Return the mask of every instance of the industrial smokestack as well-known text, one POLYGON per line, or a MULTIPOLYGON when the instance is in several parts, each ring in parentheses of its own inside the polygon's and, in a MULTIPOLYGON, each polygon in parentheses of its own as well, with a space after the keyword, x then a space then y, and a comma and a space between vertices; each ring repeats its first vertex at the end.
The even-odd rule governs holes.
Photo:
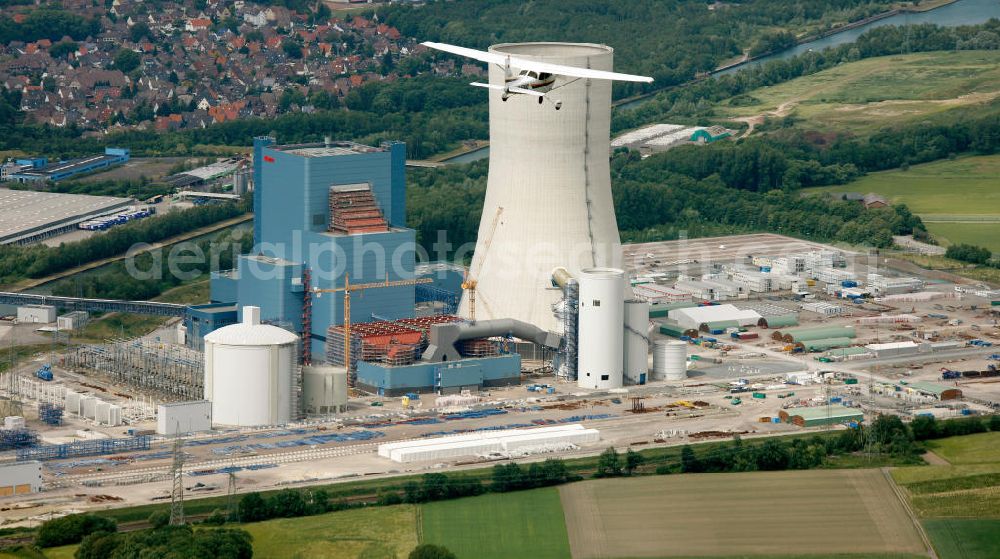
MULTIPOLYGON (((560 76, 542 102, 530 95, 512 95, 504 102, 501 91, 489 90, 490 130, 490 157, 488 187, 470 274, 476 281, 476 319, 514 318, 547 330, 559 328, 550 306, 562 297, 561 289, 553 288, 551 271, 561 265, 576 277, 584 268, 621 267, 621 246, 611 195, 609 170, 611 81, 605 80, 575 79, 560 76)), ((613 49, 604 45, 557 43, 496 44, 489 51, 544 62, 612 71, 613 49)), ((504 69, 497 65, 489 65, 490 84, 504 86, 504 69)), ((469 316, 469 298, 466 292, 460 306, 460 314, 469 316)))

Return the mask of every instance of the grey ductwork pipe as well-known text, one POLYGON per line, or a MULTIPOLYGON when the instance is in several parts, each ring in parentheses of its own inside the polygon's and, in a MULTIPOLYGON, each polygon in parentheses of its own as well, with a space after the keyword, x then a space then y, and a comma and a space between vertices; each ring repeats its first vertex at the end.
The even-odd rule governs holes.
POLYGON ((548 348, 559 349, 563 337, 552 332, 548 332, 528 323, 513 319, 497 319, 493 320, 478 321, 474 323, 453 323, 439 324, 431 326, 429 338, 429 344, 422 357, 425 361, 438 362, 458 360, 463 358, 454 345, 459 341, 471 339, 510 335, 548 348))
POLYGON ((570 281, 574 279, 570 272, 563 267, 557 267, 552 270, 551 276, 553 285, 561 288, 565 290, 570 281))

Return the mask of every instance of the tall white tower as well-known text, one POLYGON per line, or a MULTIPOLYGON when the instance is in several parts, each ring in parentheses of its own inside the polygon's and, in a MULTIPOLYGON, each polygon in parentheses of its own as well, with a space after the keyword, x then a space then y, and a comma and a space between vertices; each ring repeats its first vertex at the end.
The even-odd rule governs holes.
MULTIPOLYGON (((542 102, 529 95, 512 95, 504 102, 500 91, 489 90, 490 132, 490 157, 488 186, 470 273, 476 281, 476 319, 514 318, 548 330, 559 329, 551 307, 561 296, 561 291, 551 286, 551 270, 561 265, 577 277, 584 268, 620 268, 622 259, 620 241, 611 194, 609 173, 611 81, 560 77, 542 102), (554 108, 556 100, 561 101, 561 110, 554 108)), ((613 49, 604 45, 560 43, 495 44, 490 52, 551 63, 612 71, 613 49)), ((503 86, 505 77, 503 68, 490 64, 489 84, 503 86)), ((460 306, 460 314, 468 316, 469 299, 465 293, 460 306)))

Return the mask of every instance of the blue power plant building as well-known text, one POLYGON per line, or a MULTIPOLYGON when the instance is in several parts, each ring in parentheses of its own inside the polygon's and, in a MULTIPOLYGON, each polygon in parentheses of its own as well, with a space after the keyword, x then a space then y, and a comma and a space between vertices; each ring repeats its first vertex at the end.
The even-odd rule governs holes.
MULTIPOLYGON (((305 359, 323 355, 328 328, 343 323, 343 297, 337 292, 318 297, 311 290, 343 288, 346 275, 353 284, 414 279, 415 232, 405 227, 405 145, 397 142, 375 147, 346 142, 278 146, 267 137, 254 140, 254 251, 238 258, 236 269, 212 275, 210 301, 214 304, 235 304, 234 312, 246 305, 260 306, 262 319, 303 334, 305 359)), ((391 319, 409 317, 414 313, 414 285, 383 288, 367 297, 355 296, 351 309, 351 322, 367 322, 375 315, 391 319)), ((218 307, 195 309, 195 316, 219 324, 238 317, 219 316, 218 307)), ((199 328, 202 337, 209 328, 199 328)))
POLYGON ((237 268, 211 275, 211 304, 189 307, 185 320, 189 345, 201 349, 205 333, 240 320, 241 309, 248 305, 260 307, 262 320, 301 334, 303 363, 344 364, 344 291, 345 284, 402 282, 356 293, 350 298, 352 380, 356 387, 378 394, 395 395, 411 392, 445 392, 515 384, 520 381, 521 357, 486 338, 516 334, 507 323, 473 325, 449 316, 414 318, 416 302, 435 302, 434 309, 447 314, 455 309, 461 268, 439 263, 421 266, 420 276, 434 276, 417 286, 415 231, 405 227, 405 144, 395 142, 373 147, 343 141, 298 145, 277 145, 267 137, 254 139, 254 247, 250 254, 237 257, 237 268))

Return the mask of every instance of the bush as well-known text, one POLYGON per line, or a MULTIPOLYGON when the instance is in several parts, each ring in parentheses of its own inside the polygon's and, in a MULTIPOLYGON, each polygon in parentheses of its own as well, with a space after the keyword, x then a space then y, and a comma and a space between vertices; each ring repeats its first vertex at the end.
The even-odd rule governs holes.
POLYGON ((113 533, 117 531, 117 525, 115 521, 110 519, 91 514, 77 514, 55 519, 45 522, 39 530, 35 543, 39 547, 46 548, 79 543, 89 534, 96 532, 102 532, 113 533))
POLYGON ((982 247, 968 244, 956 244, 948 247, 946 251, 945 256, 952 259, 975 264, 985 264, 991 258, 992 254, 990 250, 982 247))
POLYGON ((990 431, 996 432, 1000 432, 1000 415, 993 415, 988 419, 988 424, 990 431))
POLYGON ((457 559, 455 554, 445 547, 432 544, 420 544, 409 553, 408 558, 411 559, 457 559))
POLYGON ((261 495, 257 491, 242 497, 238 505, 238 517, 241 522, 253 522, 265 520, 269 518, 269 512, 267 504, 261 495))

